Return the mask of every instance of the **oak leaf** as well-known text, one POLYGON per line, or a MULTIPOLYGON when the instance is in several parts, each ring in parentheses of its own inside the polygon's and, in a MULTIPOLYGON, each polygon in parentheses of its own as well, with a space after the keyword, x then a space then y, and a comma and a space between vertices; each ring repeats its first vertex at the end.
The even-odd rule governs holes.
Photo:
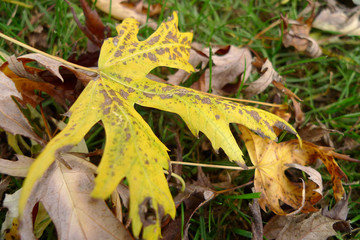
POLYGON ((301 212, 312 212, 318 210, 312 206, 322 198, 322 187, 321 176, 314 173, 315 169, 310 170, 301 166, 314 164, 318 158, 322 161, 330 174, 332 179, 334 194, 336 201, 341 200, 345 193, 341 180, 343 179, 347 180, 346 176, 336 163, 334 157, 337 154, 326 148, 317 146, 311 143, 304 141, 301 148, 297 140, 292 140, 278 144, 271 140, 261 138, 242 126, 238 126, 242 133, 241 137, 244 141, 250 156, 250 158, 256 169, 254 183, 256 192, 261 192, 261 198, 259 202, 262 209, 265 210, 267 205, 274 213, 281 215, 288 214, 281 208, 280 201, 296 209, 302 208, 301 212), (291 168, 296 168, 305 172, 309 175, 309 179, 305 184, 305 205, 302 206, 302 183, 298 181, 292 181, 285 175, 285 171, 291 168))
POLYGON ((335 220, 327 217, 321 214, 321 212, 310 214, 304 214, 296 216, 275 216, 265 225, 264 230, 264 236, 268 239, 285 240, 289 239, 296 240, 325 240, 332 236, 334 236, 337 234, 333 228, 334 223, 339 222, 339 220, 335 220))
POLYGON ((96 184, 91 196, 104 199, 110 195, 122 179, 127 178, 130 192, 130 214, 134 236, 138 237, 143 226, 143 239, 157 239, 160 235, 160 218, 166 214, 175 217, 175 207, 163 171, 169 167, 167 149, 155 135, 147 124, 134 108, 135 104, 176 113, 182 117, 193 134, 197 136, 200 130, 209 138, 215 150, 222 148, 231 160, 246 168, 239 146, 229 128, 229 123, 240 123, 256 132, 273 140, 277 139, 273 126, 281 128, 296 134, 295 130, 290 125, 280 118, 265 111, 198 92, 193 90, 152 81, 146 78, 147 73, 157 66, 165 66, 192 71, 193 67, 188 62, 192 33, 179 33, 178 28, 178 18, 175 12, 171 19, 162 25, 148 39, 141 41, 137 40, 138 24, 135 19, 127 19, 117 28, 119 36, 105 40, 101 50, 98 66, 99 77, 89 83, 69 111, 70 118, 67 127, 50 141, 31 167, 24 183, 19 209, 22 214, 35 182, 54 161, 57 154, 66 151, 79 142, 95 123, 101 120, 104 125, 106 134, 106 143, 102 159, 97 171, 96 184))
POLYGON ((22 238, 27 239, 36 239, 33 233, 33 207, 37 202, 41 202, 45 208, 55 225, 59 239, 132 239, 125 228, 116 218, 102 199, 92 199, 90 195, 94 185, 93 179, 96 167, 87 161, 83 159, 70 154, 64 154, 59 156, 71 166, 71 170, 59 161, 54 162, 41 179, 37 183, 34 187, 34 192, 27 201, 27 205, 22 218, 19 231, 22 238))

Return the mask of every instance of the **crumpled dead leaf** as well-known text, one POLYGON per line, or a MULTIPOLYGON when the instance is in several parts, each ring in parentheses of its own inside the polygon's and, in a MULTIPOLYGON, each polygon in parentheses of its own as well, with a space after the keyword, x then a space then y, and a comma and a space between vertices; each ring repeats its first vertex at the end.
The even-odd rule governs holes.
MULTIPOLYGON (((238 126, 242 133, 241 137, 244 141, 249 153, 252 162, 256 168, 254 181, 255 191, 262 193, 259 203, 264 212, 267 206, 274 212, 279 215, 289 214, 281 208, 279 200, 295 209, 302 207, 302 183, 298 181, 296 174, 290 182, 291 172, 289 167, 300 168, 295 164, 304 165, 314 164, 317 159, 321 159, 332 177, 333 187, 335 199, 338 201, 344 196, 345 192, 340 179, 348 180, 346 176, 335 162, 334 157, 339 154, 332 152, 331 148, 320 147, 308 142, 303 142, 301 149, 298 140, 292 140, 287 142, 277 143, 268 139, 261 138, 242 126, 238 126), (287 169, 289 178, 284 174, 287 169)), ((312 173, 307 171, 307 174, 313 179, 305 181, 305 203, 301 211, 304 212, 311 212, 318 210, 312 206, 322 198, 321 190, 322 184, 318 178, 312 173)))
MULTIPOLYGON (((233 46, 227 46, 223 47, 212 47, 212 76, 211 85, 212 93, 219 95, 225 95, 227 91, 223 88, 229 84, 234 84, 242 80, 246 81, 250 75, 252 67, 252 59, 251 52, 246 48, 240 48, 233 46), (245 77, 243 75, 246 69, 245 77), (241 80, 239 81, 239 76, 241 80)), ((192 49, 189 61, 192 66, 195 67, 202 62, 202 66, 204 66, 209 62, 209 48, 203 48, 200 50, 196 50, 192 49)), ((169 83, 177 85, 185 80, 189 75, 180 70, 172 76, 169 76, 169 83)), ((199 81, 203 81, 197 90, 205 92, 209 91, 209 82, 210 70, 206 69, 205 73, 199 81)), ((233 89, 235 93, 237 89, 233 89)), ((200 46, 196 45, 197 49, 200 46)))
MULTIPOLYGON (((293 46, 298 51, 303 52, 311 57, 315 58, 321 56, 322 51, 318 43, 314 39, 309 36, 313 20, 315 16, 315 10, 313 6, 312 14, 308 19, 304 21, 302 16, 296 20, 289 20, 287 17, 281 16, 281 18, 284 24, 284 28, 283 43, 285 47, 293 46), (289 24, 292 26, 289 28, 289 24)), ((312 4, 311 2, 308 3, 312 4)))
MULTIPOLYGON (((184 226, 185 232, 189 225, 190 220, 195 213, 200 207, 204 205, 217 196, 217 192, 210 188, 211 184, 209 179, 205 175, 201 168, 198 167, 197 181, 186 184, 185 192, 181 192, 176 196, 174 197, 174 201, 177 208, 181 203, 185 203, 184 220, 184 226)), ((170 221, 167 225, 162 228, 162 239, 167 240, 181 240, 181 231, 182 217, 178 215, 174 220, 170 221)), ((184 234, 184 239, 188 239, 187 234, 184 234)))
POLYGON ((340 220, 335 220, 322 215, 321 212, 310 214, 303 214, 295 216, 275 216, 265 225, 264 230, 264 236, 270 240, 274 239, 279 240, 289 240, 287 239, 296 240, 325 240, 329 237, 337 235, 332 225, 340 220))
POLYGON ((100 49, 101 46, 104 39, 111 36, 110 35, 111 31, 109 27, 104 25, 100 18, 100 17, 96 11, 97 10, 91 10, 91 9, 85 0, 80 0, 80 3, 84 13, 85 17, 85 26, 81 24, 75 12, 70 3, 66 0, 66 1, 70 7, 71 10, 75 21, 78 26, 83 33, 87 36, 90 41, 100 49))
MULTIPOLYGON (((133 18, 140 22, 141 24, 145 24, 147 21, 147 6, 141 1, 135 5, 129 1, 125 0, 96 0, 96 7, 105 13, 109 13, 109 9, 111 8, 111 12, 111 16, 117 19, 122 20, 126 18, 133 18)), ((158 14, 161 12, 161 4, 150 5, 150 16, 158 14)), ((148 19, 148 24, 151 28, 156 29, 157 27, 157 23, 151 19, 148 19)))
POLYGON ((324 216, 337 220, 342 220, 334 224, 334 228, 336 231, 347 232, 351 232, 351 226, 349 221, 346 221, 349 212, 348 201, 351 194, 351 188, 350 191, 346 197, 347 198, 342 199, 338 202, 329 210, 328 207, 323 208, 321 212, 324 216))
POLYGON ((327 8, 321 10, 319 14, 316 17, 313 23, 313 27, 325 31, 329 31, 349 35, 360 35, 360 23, 359 19, 360 13, 360 7, 348 8, 344 5, 340 4, 340 2, 332 1, 334 0, 330 0, 326 2, 328 4, 327 8))
POLYGON ((72 169, 68 168, 58 161, 54 162, 47 172, 37 183, 32 194, 28 200, 20 226, 19 232, 23 239, 34 239, 32 215, 33 207, 37 202, 41 201, 55 225, 59 239, 132 239, 125 228, 111 212, 103 200, 91 198, 89 193, 93 190, 94 184, 94 174, 96 170, 95 166, 85 160, 70 154, 65 154, 60 156, 70 165, 72 169))
POLYGON ((271 62, 267 59, 263 63, 262 60, 256 59, 260 62, 261 68, 261 72, 262 74, 260 78, 250 84, 244 91, 245 95, 246 93, 246 98, 249 98, 254 95, 258 94, 264 91, 268 86, 268 85, 274 81, 277 82, 281 81, 281 76, 277 73, 273 67, 271 62))
POLYGON ((318 120, 319 124, 320 125, 316 125, 312 123, 308 123, 303 127, 297 130, 299 134, 303 140, 311 142, 318 145, 326 145, 331 147, 335 147, 331 140, 330 137, 329 133, 334 132, 332 133, 344 134, 337 130, 325 128, 327 127, 321 123, 318 120))
POLYGON ((14 82, 1 71, 0 72, 0 127, 4 129, 4 130, 13 134, 18 134, 27 137, 31 138, 39 143, 43 143, 42 139, 34 133, 29 123, 20 110, 17 105, 12 98, 12 96, 22 99, 21 95, 16 88, 14 82))
POLYGON ((34 90, 39 90, 45 92, 54 98, 57 102, 61 104, 67 109, 66 99, 73 103, 81 92, 83 85, 86 85, 92 78, 88 75, 80 71, 68 66, 65 66, 47 57, 37 54, 28 54, 18 58, 11 56, 8 61, 1 66, 0 69, 4 74, 14 82, 17 89, 21 94, 22 103, 28 103, 34 107, 43 99, 35 93, 34 90), (33 67, 28 66, 27 63, 31 62, 35 61, 49 70, 43 70, 33 67), (66 77, 64 82, 63 76, 67 76, 66 77), (60 66, 63 68, 59 70, 60 66))
POLYGON ((18 160, 16 161, 9 160, 3 159, 0 158, 0 173, 16 177, 26 177, 28 170, 32 163, 33 163, 34 159, 21 155, 17 155, 18 160))

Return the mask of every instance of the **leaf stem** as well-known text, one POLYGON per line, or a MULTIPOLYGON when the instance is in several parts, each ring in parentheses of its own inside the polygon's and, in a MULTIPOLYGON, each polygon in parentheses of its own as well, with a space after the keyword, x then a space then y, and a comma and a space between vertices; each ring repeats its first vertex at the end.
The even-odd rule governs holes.
POLYGON ((236 170, 240 170, 240 171, 244 170, 248 170, 255 169, 255 167, 253 166, 248 167, 248 169, 245 169, 241 167, 231 166, 220 165, 208 164, 194 163, 188 162, 174 161, 170 161, 171 164, 185 165, 190 166, 198 166, 202 167, 217 168, 225 169, 236 170))
POLYGON ((59 57, 54 56, 37 49, 30 46, 17 40, 6 35, 0 32, 0 37, 1 37, 9 41, 26 49, 33 52, 38 53, 42 55, 50 58, 54 60, 58 61, 62 63, 73 67, 76 68, 96 73, 99 73, 98 70, 89 68, 72 63, 65 60, 59 57))
MULTIPOLYGON (((177 174, 173 173, 171 173, 171 176, 179 180, 182 186, 181 188, 181 192, 184 192, 185 190, 186 185, 185 182, 182 177, 177 174)), ((166 170, 163 170, 165 174, 169 174, 170 173, 166 170)))
POLYGON ((212 93, 212 48, 210 43, 209 46, 209 88, 208 92, 211 93, 212 93))

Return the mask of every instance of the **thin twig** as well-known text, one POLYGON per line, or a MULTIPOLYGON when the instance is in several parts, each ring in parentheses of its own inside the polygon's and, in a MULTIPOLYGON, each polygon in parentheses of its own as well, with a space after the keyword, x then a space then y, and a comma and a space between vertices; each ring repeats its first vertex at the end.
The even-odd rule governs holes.
POLYGON ((0 33, 0 37, 1 37, 22 47, 29 50, 30 51, 41 54, 42 55, 48 57, 52 59, 60 62, 66 65, 72 66, 72 67, 96 73, 99 73, 98 70, 85 67, 69 62, 63 59, 49 54, 37 49, 30 46, 17 40, 6 35, 2 33, 0 33))
POLYGON ((248 170, 255 169, 255 167, 253 166, 248 167, 248 169, 245 169, 241 167, 231 166, 220 165, 206 164, 196 163, 186 162, 174 161, 170 161, 171 164, 175 164, 191 166, 198 166, 203 167, 216 168, 225 169, 236 170, 240 170, 240 171, 244 170, 248 170))

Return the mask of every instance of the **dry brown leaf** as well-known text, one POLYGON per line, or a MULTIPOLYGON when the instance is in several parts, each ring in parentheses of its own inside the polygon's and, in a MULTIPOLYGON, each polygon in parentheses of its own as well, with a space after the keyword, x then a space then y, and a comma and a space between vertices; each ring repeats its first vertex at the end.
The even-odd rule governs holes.
POLYGON ((264 230, 264 235, 267 239, 286 240, 326 240, 328 237, 337 235, 333 228, 334 223, 338 222, 338 220, 334 220, 330 218, 324 216, 319 212, 311 214, 303 214, 296 216, 275 216, 265 225, 264 230))
POLYGON ((70 3, 66 0, 72 12, 74 19, 76 23, 80 29, 88 38, 93 44, 97 46, 99 50, 102 45, 102 43, 105 38, 110 36, 111 31, 110 31, 109 27, 105 27, 98 14, 95 10, 91 10, 91 9, 85 0, 80 0, 81 6, 83 10, 85 17, 85 26, 82 25, 77 17, 76 13, 75 12, 70 3))
MULTIPOLYGON (((303 140, 311 142, 316 144, 319 143, 323 138, 326 143, 327 141, 328 146, 333 147, 333 145, 330 139, 330 137, 329 133, 331 132, 335 132, 341 134, 343 134, 342 133, 336 130, 330 129, 328 129, 324 126, 315 125, 311 123, 307 123, 303 128, 297 129, 299 134, 303 140)), ((323 145, 325 144, 320 144, 323 145)))
POLYGON ((313 23, 313 27, 326 31, 335 32, 348 35, 360 35, 360 23, 359 19, 360 11, 360 7, 352 8, 347 8, 343 5, 338 4, 338 2, 332 1, 328 1, 328 6, 319 13, 315 19, 313 23))
MULTIPOLYGON (((70 66, 62 63, 53 59, 37 53, 30 53, 32 54, 27 54, 20 57, 17 59, 25 63, 27 63, 27 61, 22 61, 22 59, 35 61, 49 70, 52 74, 56 76, 64 82, 64 80, 60 72, 59 71, 60 67, 66 68, 67 69, 73 73, 80 79, 81 77, 84 78, 89 78, 89 82, 92 78, 79 70, 77 70, 70 66)), ((16 74, 22 77, 21 73, 14 72, 16 74)), ((13 70, 10 65, 9 67, 12 71, 13 70)), ((92 74, 94 73, 90 73, 88 74, 92 74)))
POLYGON ((28 200, 20 226, 20 235, 25 239, 34 239, 32 215, 34 205, 38 202, 42 202, 44 206, 55 225, 59 239, 132 239, 125 228, 112 213, 103 200, 91 198, 90 194, 94 186, 94 174, 97 168, 90 163, 82 159, 70 154, 60 156, 73 168, 69 169, 58 161, 54 162, 47 172, 37 183, 32 194, 28 200))
MULTIPOLYGON (((132 4, 125 0, 96 0, 96 7, 105 13, 109 13, 109 9, 111 8, 111 12, 111 16, 117 19, 122 20, 126 18, 133 18, 140 22, 141 24, 145 24, 147 21, 147 13, 142 10, 145 5, 141 2, 137 5, 132 4)), ((160 13, 161 9, 160 5, 157 4, 150 6, 150 16, 160 13)), ((151 28, 156 29, 157 27, 157 23, 151 19, 148 19, 148 24, 151 28)))
MULTIPOLYGON (((222 95, 223 93, 222 89, 228 84, 236 83, 240 75, 241 80, 244 79, 244 83, 250 75, 252 67, 251 63, 252 57, 249 49, 245 48, 239 48, 231 45, 226 54, 222 55, 216 55, 216 51, 212 58, 213 65, 212 70, 212 80, 211 84, 213 93, 216 94, 222 95), (246 69, 245 77, 243 77, 245 69, 246 69)), ((207 92, 209 89, 209 79, 210 73, 209 69, 205 71, 205 88, 201 91, 207 92)), ((208 51, 204 50, 203 52, 208 55, 208 51)))
POLYGON ((313 58, 321 56, 322 52, 321 48, 315 40, 309 36, 312 24, 315 14, 313 6, 312 14, 308 19, 304 21, 302 16, 296 20, 288 20, 287 17, 281 16, 282 20, 284 24, 284 28, 283 43, 285 47, 293 46, 297 50, 306 54, 313 58), (289 30, 289 24, 292 24, 289 30))
POLYGON ((37 136, 33 131, 29 123, 20 110, 12 98, 12 96, 16 97, 20 99, 22 98, 21 94, 17 90, 13 81, 9 78, 0 70, 0 127, 6 131, 13 134, 18 134, 33 139, 41 144, 43 142, 42 139, 37 136))
MULTIPOLYGON (((190 220, 194 214, 199 208, 207 203, 216 196, 216 193, 208 187, 203 186, 197 182, 190 184, 186 184, 186 188, 184 192, 179 193, 174 199, 175 205, 178 207, 181 203, 185 203, 184 220, 184 229, 186 229, 189 225, 190 220)), ((181 229, 182 221, 181 216, 177 216, 174 220, 170 221, 162 230, 162 235, 164 240, 181 240, 181 229)), ((186 235, 183 236, 186 238, 186 235)))
MULTIPOLYGON (((259 137, 246 128, 239 126, 239 128, 242 133, 241 137, 244 141, 249 153, 252 162, 256 168, 254 184, 256 192, 262 192, 259 202, 262 209, 265 210, 267 205, 274 213, 282 215, 287 214, 281 207, 279 200, 295 209, 301 208, 302 198, 302 183, 299 182, 295 174, 294 179, 296 181, 291 181, 285 174, 286 169, 291 177, 291 170, 287 164, 299 164, 290 166, 307 165, 314 164, 317 159, 321 159, 332 177, 333 187, 335 199, 338 201, 344 196, 345 192, 340 179, 348 180, 346 176, 339 167, 334 159, 335 153, 331 149, 317 146, 308 142, 303 142, 301 149, 298 140, 293 140, 277 144, 276 142, 259 137)), ((307 171, 311 178, 317 178, 312 181, 306 181, 306 187, 305 204, 301 212, 309 212, 318 210, 312 206, 322 198, 319 176, 316 176, 312 173, 307 171)))
POLYGON ((249 203, 249 207, 251 211, 253 218, 252 222, 251 223, 251 227, 253 235, 253 240, 263 240, 263 227, 261 214, 259 204, 259 200, 255 198, 254 200, 253 198, 253 204, 249 203))
POLYGON ((18 160, 16 161, 8 160, 4 159, 0 159, 0 173, 16 177, 26 177, 28 170, 32 163, 33 163, 34 159, 21 155, 17 155, 18 160))
POLYGON ((91 78, 86 74, 70 67, 67 67, 59 71, 59 68, 64 66, 58 63, 54 64, 46 57, 36 54, 29 54, 17 59, 13 56, 9 58, 9 61, 3 64, 0 68, 1 71, 14 82, 17 89, 21 92, 22 98, 22 103, 28 103, 34 107, 43 99, 34 92, 34 90, 39 90, 47 93, 51 96, 58 102, 67 108, 66 100, 73 102, 80 93, 83 87, 91 78), (27 66, 27 62, 36 61, 45 67, 49 69, 49 71, 27 66), (63 79, 62 75, 67 77, 64 83, 59 78, 59 76, 63 79))
POLYGON ((281 81, 281 76, 277 73, 273 67, 271 62, 267 59, 266 58, 265 64, 264 62, 261 68, 261 70, 262 76, 258 79, 250 84, 244 91, 244 94, 245 92, 247 98, 249 98, 254 95, 258 94, 264 91, 268 86, 268 85, 274 81, 277 82, 281 81))
POLYGON ((3 176, 3 177, 0 182, 0 202, 3 198, 3 196, 9 185, 11 181, 11 177, 9 176, 3 176))
MULTIPOLYGON (((252 57, 248 48, 240 48, 233 46, 226 46, 222 47, 212 47, 212 78, 211 83, 212 89, 212 93, 219 95, 225 95, 228 91, 224 91, 224 87, 229 84, 235 84, 239 79, 246 81, 250 75, 252 67, 251 63, 252 57), (245 78, 243 75, 246 68, 245 78)), ((192 66, 195 67, 201 63, 203 67, 209 62, 209 48, 205 48, 201 49, 198 44, 194 44, 190 52, 191 53, 189 61, 192 66), (200 49, 202 50, 194 50, 196 49, 200 49)), ((208 68, 197 83, 196 81, 191 87, 201 91, 206 92, 209 90, 209 81, 210 71, 208 68), (195 85, 199 85, 196 88, 195 85)), ((187 79, 189 74, 180 70, 172 76, 169 76, 169 83, 177 85, 187 79)))

